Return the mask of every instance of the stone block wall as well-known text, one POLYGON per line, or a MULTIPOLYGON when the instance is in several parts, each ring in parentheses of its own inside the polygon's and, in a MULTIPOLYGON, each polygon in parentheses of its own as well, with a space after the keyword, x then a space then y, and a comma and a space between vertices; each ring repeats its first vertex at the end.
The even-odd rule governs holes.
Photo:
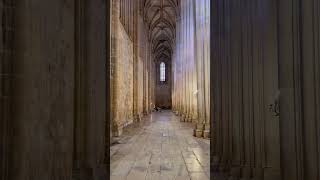
MULTIPOLYGON (((152 102, 150 95, 149 97, 152 83, 148 83, 152 75, 150 56, 151 51, 149 47, 149 42, 145 24, 142 17, 138 11, 132 14, 131 8, 120 8, 124 6, 119 0, 114 0, 112 3, 112 35, 111 50, 112 80, 112 110, 113 136, 118 136, 122 134, 123 128, 135 121, 139 121, 143 115, 150 113, 150 107, 149 103, 152 102), (133 15, 133 23, 123 25, 123 19, 128 19, 128 17, 119 17, 122 15, 133 15), (120 12, 122 11, 129 11, 131 12, 120 12), (129 28, 131 32, 127 32, 129 28)), ((122 1, 122 3, 132 3, 129 1, 122 1)))
POLYGON ((116 41, 116 47, 112 46, 111 48, 116 48, 112 57, 114 60, 113 91, 113 114, 112 118, 114 123, 113 126, 115 126, 114 130, 118 129, 118 134, 115 131, 116 135, 121 135, 122 128, 132 123, 134 118, 133 115, 133 45, 132 41, 129 37, 119 20, 114 23, 117 23, 118 31, 113 33, 117 34, 113 38, 113 40, 116 41))

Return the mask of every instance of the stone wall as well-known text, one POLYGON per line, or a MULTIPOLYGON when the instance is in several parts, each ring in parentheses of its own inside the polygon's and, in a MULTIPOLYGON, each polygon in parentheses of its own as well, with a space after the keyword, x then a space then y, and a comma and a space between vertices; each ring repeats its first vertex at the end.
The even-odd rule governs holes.
POLYGON ((112 98, 112 117, 113 135, 117 136, 121 135, 124 127, 132 123, 134 119, 133 112, 133 82, 134 84, 133 75, 134 71, 133 68, 134 66, 133 61, 134 57, 133 50, 133 43, 126 31, 119 18, 120 8, 120 1, 113 1, 112 8, 113 12, 112 13, 112 41, 111 50, 112 48, 111 60, 113 65, 112 76, 112 98))
MULTIPOLYGON (((127 10, 131 12, 122 12, 121 14, 121 6, 125 6, 118 0, 114 0, 112 6, 112 35, 111 52, 112 76, 111 74, 112 82, 112 110, 113 132, 113 136, 118 136, 122 134, 123 128, 132 123, 141 120, 142 115, 147 115, 150 111, 150 105, 152 101, 150 92, 152 87, 151 78, 150 78, 153 74, 151 67, 152 64, 150 55, 151 53, 148 36, 147 35, 147 29, 142 17, 137 10, 132 14, 130 8, 126 8, 122 9, 123 11, 127 10), (133 20, 135 22, 124 26, 123 19, 128 19, 128 17, 119 17, 123 13, 128 16, 133 15, 133 20), (127 28, 131 29, 129 33, 127 28)), ((132 3, 129 1, 123 1, 123 3, 132 3)))
POLYGON ((112 57, 114 61, 113 80, 113 99, 113 120, 115 124, 113 124, 114 128, 119 130, 117 135, 121 135, 122 128, 132 123, 134 118, 133 115, 133 44, 131 39, 130 39, 121 23, 117 18, 114 23, 115 27, 117 27, 117 31, 113 31, 114 38, 111 40, 116 41, 114 45, 116 46, 113 52, 112 57))

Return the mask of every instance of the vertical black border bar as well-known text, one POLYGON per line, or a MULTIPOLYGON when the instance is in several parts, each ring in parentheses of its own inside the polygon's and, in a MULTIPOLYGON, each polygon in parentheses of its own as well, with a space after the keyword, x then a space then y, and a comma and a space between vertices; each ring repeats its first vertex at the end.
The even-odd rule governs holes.
POLYGON ((105 129, 106 135, 106 145, 105 160, 107 176, 107 180, 111 179, 110 178, 110 134, 111 116, 111 104, 110 99, 111 101, 110 86, 110 77, 111 79, 110 72, 110 65, 111 59, 110 55, 111 35, 111 1, 113 0, 106 0, 106 94, 106 122, 106 131, 105 129))

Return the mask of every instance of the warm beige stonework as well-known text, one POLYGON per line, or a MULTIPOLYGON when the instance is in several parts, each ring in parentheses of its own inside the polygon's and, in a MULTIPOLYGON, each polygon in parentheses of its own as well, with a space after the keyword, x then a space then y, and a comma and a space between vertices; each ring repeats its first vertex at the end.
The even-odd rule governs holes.
POLYGON ((119 19, 119 4, 117 1, 113 1, 113 11, 112 24, 113 22, 112 31, 112 52, 111 56, 112 66, 112 97, 112 104, 113 132, 115 136, 121 135, 123 128, 128 125, 132 123, 134 119, 133 112, 133 74, 133 60, 134 56, 133 51, 133 43, 128 35, 119 19))
POLYGON ((111 83, 112 89, 112 126, 113 136, 120 136, 124 128, 132 123, 140 121, 143 116, 149 113, 151 109, 152 97, 149 89, 151 89, 154 83, 149 79, 153 74, 152 64, 150 57, 149 41, 148 41, 146 28, 142 18, 139 13, 134 13, 134 21, 133 25, 132 34, 128 34, 128 30, 126 24, 123 23, 120 18, 120 0, 114 0, 112 4, 112 43, 111 49, 112 79, 111 83))

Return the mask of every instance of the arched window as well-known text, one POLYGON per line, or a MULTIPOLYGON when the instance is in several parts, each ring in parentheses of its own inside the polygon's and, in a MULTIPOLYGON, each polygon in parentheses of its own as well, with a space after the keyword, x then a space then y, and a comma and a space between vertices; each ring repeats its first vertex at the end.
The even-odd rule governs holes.
POLYGON ((160 64, 160 82, 165 82, 165 64, 166 63, 162 62, 160 64))

